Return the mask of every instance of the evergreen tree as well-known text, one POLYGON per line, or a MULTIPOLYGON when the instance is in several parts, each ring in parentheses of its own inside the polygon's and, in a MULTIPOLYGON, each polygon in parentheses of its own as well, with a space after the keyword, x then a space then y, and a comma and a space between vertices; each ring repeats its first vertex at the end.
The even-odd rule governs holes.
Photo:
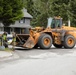
POLYGON ((33 0, 26 0, 26 5, 25 6, 28 11, 32 16, 33 14, 33 10, 34 6, 33 8, 34 4, 33 0))
POLYGON ((0 0, 0 12, 1 10, 0 15, 0 22, 1 22, 5 25, 3 26, 7 26, 11 24, 15 23, 15 21, 20 19, 23 15, 21 9, 22 11, 23 5, 22 0, 0 0))
MULTIPOLYGON (((3 6, 3 0, 0 0, 0 17, 2 17, 3 7, 2 7, 3 6)), ((1 18, 0 19, 1 19, 1 18)), ((0 20, 1 21, 1 20, 0 20)))
POLYGON ((52 9, 53 13, 52 11, 53 16, 61 16, 62 17, 64 21, 72 20, 73 18, 73 13, 71 11, 72 9, 71 4, 71 0, 53 0, 52 7, 52 9))
POLYGON ((25 4, 28 11, 33 17, 32 22, 31 20, 31 25, 34 26, 42 26, 46 27, 47 23, 47 18, 49 17, 60 16, 64 19, 62 20, 67 23, 68 20, 71 20, 71 25, 74 26, 75 26, 76 22, 76 0, 25 0, 25 4))
POLYGON ((71 21, 72 26, 75 26, 76 28, 76 0, 72 0, 71 3, 71 10, 73 18, 72 19, 72 23, 71 21))
POLYGON ((52 0, 38 0, 36 1, 35 2, 35 8, 37 11, 38 12, 36 17, 36 21, 34 22, 36 22, 36 26, 41 26, 46 27, 47 25, 47 19, 50 15, 51 17, 51 13, 50 9, 51 11, 51 6, 52 0))

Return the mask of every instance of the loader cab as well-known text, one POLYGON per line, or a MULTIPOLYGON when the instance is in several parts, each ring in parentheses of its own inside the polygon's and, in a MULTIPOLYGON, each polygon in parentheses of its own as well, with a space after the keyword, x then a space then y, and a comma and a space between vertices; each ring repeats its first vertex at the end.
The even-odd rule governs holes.
POLYGON ((62 26, 62 18, 59 17, 51 18, 52 17, 48 18, 48 23, 47 27, 51 27, 53 29, 57 28, 61 28, 62 26))

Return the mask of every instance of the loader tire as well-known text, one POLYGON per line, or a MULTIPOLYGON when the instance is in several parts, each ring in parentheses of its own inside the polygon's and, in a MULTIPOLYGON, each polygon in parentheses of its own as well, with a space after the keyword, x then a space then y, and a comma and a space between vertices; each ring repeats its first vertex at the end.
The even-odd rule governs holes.
POLYGON ((74 48, 76 41, 75 43, 75 39, 74 36, 70 35, 66 35, 64 39, 64 48, 70 49, 74 48))
POLYGON ((62 45, 54 44, 53 43, 54 47, 58 48, 62 48, 62 45))
POLYGON ((38 46, 42 49, 49 49, 52 45, 52 43, 53 41, 51 36, 47 34, 42 34, 39 39, 38 42, 38 46))

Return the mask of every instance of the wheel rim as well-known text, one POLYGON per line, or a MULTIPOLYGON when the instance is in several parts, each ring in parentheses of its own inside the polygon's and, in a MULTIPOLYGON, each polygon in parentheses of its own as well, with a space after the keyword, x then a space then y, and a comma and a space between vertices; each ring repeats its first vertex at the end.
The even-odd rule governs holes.
POLYGON ((51 42, 49 38, 45 38, 44 41, 44 45, 48 46, 50 43, 51 42))
POLYGON ((74 44, 74 40, 71 38, 69 38, 68 41, 68 45, 72 46, 74 44))

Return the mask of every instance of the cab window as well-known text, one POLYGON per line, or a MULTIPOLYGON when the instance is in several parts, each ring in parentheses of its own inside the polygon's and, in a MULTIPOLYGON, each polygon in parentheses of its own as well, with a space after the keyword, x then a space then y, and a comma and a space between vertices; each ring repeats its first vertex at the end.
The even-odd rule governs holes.
POLYGON ((53 19, 51 24, 51 28, 57 28, 61 27, 60 24, 61 26, 60 21, 60 19, 53 19))

